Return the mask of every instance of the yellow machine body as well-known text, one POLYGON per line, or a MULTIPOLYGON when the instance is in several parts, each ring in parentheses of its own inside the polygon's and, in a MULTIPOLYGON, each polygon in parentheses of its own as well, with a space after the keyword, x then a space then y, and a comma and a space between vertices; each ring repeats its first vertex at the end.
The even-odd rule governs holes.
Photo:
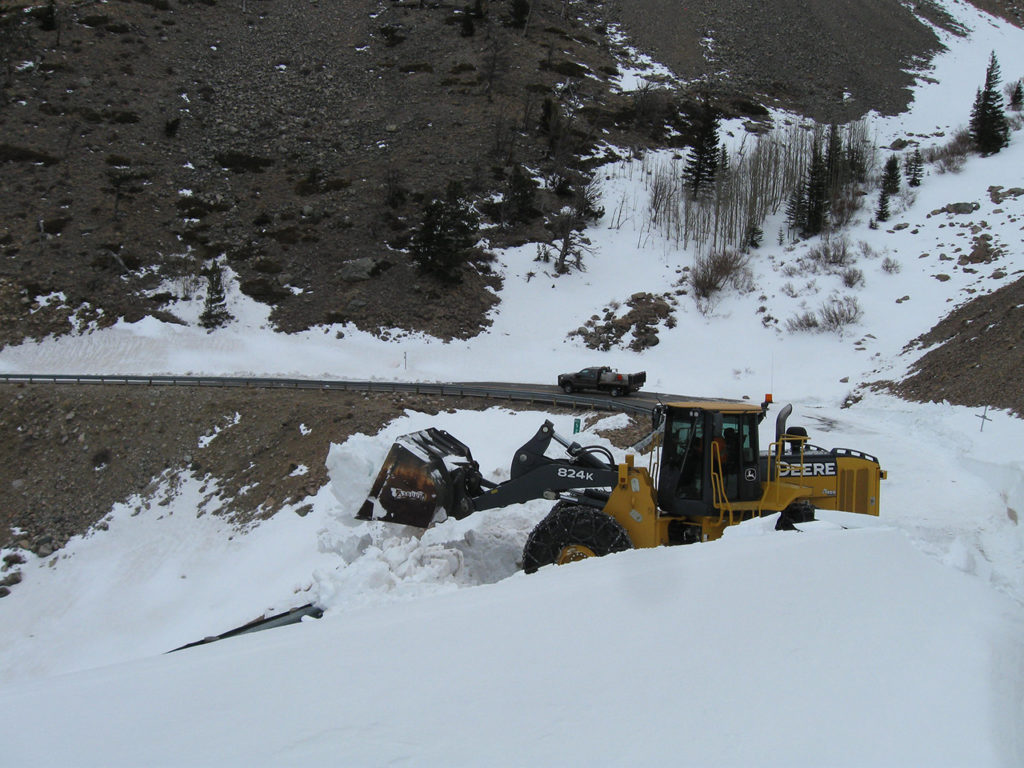
POLYGON ((810 444, 805 429, 785 430, 784 420, 768 451, 757 451, 757 425, 763 418, 766 408, 748 402, 706 399, 671 403, 665 406, 665 430, 649 456, 649 468, 637 467, 631 454, 619 468, 619 479, 603 510, 625 528, 635 548, 719 539, 726 527, 757 517, 778 513, 790 516, 795 523, 812 518, 814 509, 831 509, 878 516, 881 480, 887 475, 873 456, 851 449, 826 449, 810 444), (665 455, 672 450, 678 468, 693 460, 701 479, 690 494, 679 492, 678 473, 672 471, 672 457, 665 455), (727 430, 745 435, 746 447, 726 444, 727 430), (685 433, 689 443, 682 447, 679 437, 685 433), (737 481, 736 473, 743 473, 743 482, 737 481), (705 457, 701 445, 709 447, 705 457))

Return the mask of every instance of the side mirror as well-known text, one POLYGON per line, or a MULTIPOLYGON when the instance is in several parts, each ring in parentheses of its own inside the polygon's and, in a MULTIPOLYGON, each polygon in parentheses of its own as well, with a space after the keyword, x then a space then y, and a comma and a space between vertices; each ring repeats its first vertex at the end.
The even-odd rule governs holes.
POLYGON ((652 423, 652 430, 658 430, 663 425, 665 420, 666 410, 664 406, 658 403, 651 411, 652 423))

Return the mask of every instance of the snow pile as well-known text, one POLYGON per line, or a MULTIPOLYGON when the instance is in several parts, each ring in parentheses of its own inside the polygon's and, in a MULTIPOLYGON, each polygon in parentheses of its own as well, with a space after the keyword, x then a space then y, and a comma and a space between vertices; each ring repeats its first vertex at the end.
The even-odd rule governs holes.
POLYGON ((637 551, 507 579, 498 584, 396 604, 364 607, 323 619, 123 665, 5 689, 8 712, 0 725, 7 761, 37 763, 40 743, 47 743, 46 760, 55 765, 380 765, 407 762, 418 765, 714 765, 718 766, 1013 765, 1020 759, 1021 699, 1003 673, 1024 660, 1022 616, 1006 598, 916 552, 897 530, 883 528, 730 537, 706 546, 637 551), (47 740, 56 722, 62 738, 47 740))

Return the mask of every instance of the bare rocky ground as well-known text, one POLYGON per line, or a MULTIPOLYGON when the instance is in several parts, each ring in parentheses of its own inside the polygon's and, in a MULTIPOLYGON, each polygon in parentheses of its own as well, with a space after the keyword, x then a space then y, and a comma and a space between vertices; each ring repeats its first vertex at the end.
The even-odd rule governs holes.
MULTIPOLYGON (((168 301, 203 287, 198 271, 214 257, 237 273, 244 292, 273 306, 272 318, 284 332, 344 320, 366 329, 424 330, 448 338, 473 336, 482 325, 497 283, 483 252, 455 286, 418 274, 403 250, 427 199, 455 180, 479 199, 502 189, 513 162, 539 169, 550 178, 578 172, 565 150, 586 148, 597 134, 628 147, 660 143, 666 122, 686 137, 692 101, 707 92, 726 113, 758 119, 762 104, 777 104, 822 120, 846 120, 868 112, 898 113, 908 102, 906 65, 927 62, 938 41, 898 0, 857 1, 642 0, 582 3, 536 0, 526 30, 510 26, 510 3, 484 2, 472 35, 463 34, 467 8, 435 2, 349 3, 281 0, 83 0, 54 3, 55 17, 47 18, 47 3, 0 2, 0 345, 151 314, 175 322, 168 301), (620 24, 634 44, 697 82, 654 119, 609 87, 622 55, 608 22, 620 24), (562 143, 538 127, 545 99, 572 116, 562 143)), ((373 432, 403 409, 480 408, 480 401, 275 391, 1 385, 0 411, 0 543, 46 554, 103 519, 114 503, 155 491, 155 479, 180 470, 215 479, 227 497, 248 486, 224 512, 241 521, 268 514, 324 484, 326 447, 356 432, 373 432), (199 438, 222 430, 204 449, 199 438)), ((1019 395, 1008 394, 1003 366, 1019 365, 1020 282, 962 309, 932 333, 945 344, 927 357, 901 391, 908 397, 1001 406, 1024 412, 1019 395), (981 337, 964 331, 985 317, 1000 321, 981 337)), ((537 217, 515 228, 493 229, 495 245, 549 237, 542 217, 564 201, 551 194, 538 200, 537 217)), ((975 4, 1020 23, 1021 2, 978 0, 975 4)), ((616 317, 578 332, 614 338, 616 317)), ((916 11, 948 26, 928 1, 916 11)), ((17 578, 14 561, 5 564, 0 583, 17 578)), ((661 311, 656 298, 637 314, 661 311)))
POLYGON ((959 405, 986 406, 1007 410, 1024 419, 1024 392, 1018 382, 1020 371, 1024 370, 1024 278, 963 305, 912 344, 912 349, 926 348, 930 349, 915 365, 909 377, 889 387, 903 398, 919 401, 948 401, 959 405))

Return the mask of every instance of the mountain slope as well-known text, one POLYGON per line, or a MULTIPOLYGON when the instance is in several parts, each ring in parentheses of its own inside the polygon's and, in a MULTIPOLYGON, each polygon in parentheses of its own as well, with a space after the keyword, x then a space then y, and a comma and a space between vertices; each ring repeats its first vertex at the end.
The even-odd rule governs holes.
MULTIPOLYGON (((445 337, 469 337, 485 325, 496 282, 485 261, 463 271, 461 285, 444 284, 417 274, 404 250, 430 199, 457 181, 478 201, 506 191, 513 165, 521 164, 554 185, 588 169, 580 160, 598 139, 636 147, 667 141, 662 121, 675 126, 675 144, 685 143, 695 96, 709 91, 726 113, 765 116, 760 101, 822 119, 850 119, 873 109, 890 115, 905 106, 912 77, 903 70, 924 64, 939 47, 935 33, 895 0, 834 4, 689 2, 683 11, 655 0, 608 6, 537 0, 522 25, 508 3, 480 2, 474 11, 436 3, 313 3, 298 12, 285 0, 238 3, 186 0, 110 4, 92 1, 48 4, 12 3, 0 13, 0 48, 6 68, 0 113, 5 192, 0 209, 0 340, 5 343, 150 315, 170 319, 174 299, 204 293, 204 270, 216 259, 237 273, 242 291, 274 308, 270 319, 284 332, 340 321, 368 330, 406 328, 445 337), (665 110, 650 123, 635 97, 617 92, 617 78, 628 55, 608 21, 618 14, 629 38, 696 82, 676 90, 665 110), (552 133, 545 109, 564 117, 564 129, 552 133)), ((532 223, 488 234, 494 245, 553 237, 542 222, 566 203, 559 195, 542 194, 532 223)), ((918 11, 949 25, 929 2, 918 11)))

